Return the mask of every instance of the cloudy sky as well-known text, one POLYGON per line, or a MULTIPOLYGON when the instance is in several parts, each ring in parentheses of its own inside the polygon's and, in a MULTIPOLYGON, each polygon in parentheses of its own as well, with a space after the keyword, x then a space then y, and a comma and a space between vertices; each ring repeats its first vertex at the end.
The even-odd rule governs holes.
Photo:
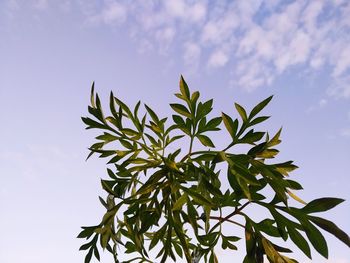
MULTIPOLYGON (((192 90, 199 90, 204 98, 213 98, 217 113, 221 111, 234 114, 233 101, 249 107, 272 94, 274 98, 265 113, 273 116, 267 125, 260 127, 273 133, 283 126, 280 160, 294 160, 300 168, 291 176, 303 184, 306 189, 298 194, 306 201, 323 196, 334 196, 349 199, 350 125, 350 2, 345 0, 295 1, 268 0, 264 1, 208 1, 174 0, 163 1, 147 0, 131 1, 101 0, 0 0, 0 113, 2 146, 0 150, 0 223, 2 227, 0 242, 0 263, 83 262, 84 254, 77 251, 82 242, 75 239, 81 225, 92 225, 98 222, 103 211, 97 197, 101 192, 98 179, 105 176, 105 162, 95 158, 86 163, 87 148, 97 133, 85 131, 79 116, 86 115, 91 82, 96 81, 96 90, 105 101, 110 90, 131 105, 140 99, 165 115, 171 113, 168 103, 173 102, 180 74, 184 75, 192 90)), ((326 234, 330 249, 330 259, 326 261, 313 253, 315 262, 350 263, 350 250, 334 238, 326 234)), ((325 215, 349 233, 350 200, 325 215)), ((221 253, 222 262, 242 261, 243 252, 229 254, 221 253)), ((309 262, 298 252, 295 256, 302 262, 309 262)), ((110 258, 106 256, 103 262, 109 262, 110 258)), ((222 138, 213 139, 219 142, 222 138)))

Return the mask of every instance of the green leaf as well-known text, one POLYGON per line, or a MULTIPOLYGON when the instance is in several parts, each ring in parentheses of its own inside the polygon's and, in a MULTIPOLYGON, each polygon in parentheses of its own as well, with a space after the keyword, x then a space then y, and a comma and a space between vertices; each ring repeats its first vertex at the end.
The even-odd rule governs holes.
POLYGON ((234 138, 235 138, 238 126, 238 123, 237 118, 234 122, 231 117, 226 114, 222 112, 222 118, 225 126, 227 130, 233 139, 234 138))
POLYGON ((108 127, 103 124, 100 123, 95 121, 90 118, 86 117, 83 117, 81 118, 84 123, 88 126, 86 129, 96 128, 103 129, 108 129, 108 127))
POLYGON ((174 211, 175 210, 181 210, 183 205, 186 203, 187 199, 187 194, 182 194, 180 198, 176 200, 176 201, 173 206, 172 210, 174 211))
POLYGON ((151 117, 152 119, 155 123, 159 123, 159 119, 157 115, 155 113, 150 107, 145 104, 145 107, 148 113, 151 117))
POLYGON ((326 231, 330 233, 336 237, 341 241, 347 245, 349 248, 350 246, 350 239, 348 235, 334 224, 334 223, 328 220, 318 217, 312 216, 307 217, 314 223, 321 228, 326 231))
POLYGON ((183 190, 185 192, 190 196, 192 197, 194 201, 201 205, 206 206, 212 207, 213 205, 211 201, 206 198, 202 195, 195 191, 191 189, 184 187, 180 185, 179 188, 183 190))
POLYGON ((320 254, 326 258, 328 258, 328 247, 326 241, 321 233, 314 225, 309 222, 305 220, 304 220, 300 223, 302 223, 302 226, 308 238, 313 246, 320 254))
POLYGON ((288 233, 291 239, 304 253, 307 256, 311 259, 311 253, 310 248, 307 242, 303 236, 295 229, 292 227, 287 226, 288 233))
POLYGON ((164 236, 166 231, 167 226, 166 224, 156 232, 154 233, 153 237, 149 246, 149 250, 150 250, 156 246, 160 239, 163 239, 164 236))
POLYGON ((271 96, 269 97, 258 104, 253 108, 249 116, 249 119, 251 119, 258 114, 261 110, 265 108, 268 103, 270 102, 273 97, 274 96, 271 96))
POLYGON ((279 130, 269 142, 267 143, 268 147, 271 147, 279 144, 282 141, 279 139, 282 129, 281 127, 279 130))
POLYGON ((187 84, 182 75, 181 75, 180 79, 180 83, 179 84, 181 93, 186 99, 188 102, 190 99, 190 92, 187 84))
POLYGON ((255 249, 256 243, 253 230, 251 223, 247 220, 246 222, 245 229, 245 233, 246 249, 247 255, 251 255, 253 254, 255 249))
POLYGON ((95 83, 94 80, 91 87, 90 102, 92 107, 94 108, 96 107, 94 97, 94 89, 95 83))
POLYGON ((213 100, 211 99, 202 104, 200 103, 198 104, 197 115, 196 117, 200 119, 205 116, 209 113, 211 112, 212 108, 213 100))
POLYGON ((303 206, 302 211, 308 214, 313 213, 326 211, 331 209, 336 206, 345 201, 346 200, 338 198, 324 197, 326 198, 322 198, 316 199, 310 202, 304 207, 303 206))
POLYGON ((217 130, 217 126, 220 125, 220 124, 222 120, 222 118, 221 117, 217 117, 212 119, 206 124, 205 129, 206 131, 213 130, 217 130))
POLYGON ((245 122, 247 121, 247 115, 245 110, 242 106, 237 103, 234 104, 237 111, 241 117, 244 123, 245 122))
POLYGON ((253 128, 252 130, 251 130, 247 133, 239 140, 240 143, 244 143, 253 144, 261 139, 265 134, 265 132, 254 132, 253 128))
POLYGON ((191 118, 191 115, 187 108, 184 105, 180 104, 170 104, 170 105, 173 110, 181 115, 182 115, 186 117, 191 118))
POLYGON ((196 91, 192 93, 191 98, 191 102, 193 106, 197 101, 200 95, 201 94, 197 91, 196 91))
POLYGON ((215 146, 209 137, 208 137, 204 135, 196 135, 196 136, 204 146, 211 147, 215 147, 215 146))
POLYGON ((89 263, 91 260, 93 252, 93 246, 89 251, 85 258, 84 263, 89 263))
POLYGON ((270 118, 270 116, 260 116, 262 117, 258 117, 249 122, 249 126, 252 126, 260 123, 265 121, 266 120, 270 118))

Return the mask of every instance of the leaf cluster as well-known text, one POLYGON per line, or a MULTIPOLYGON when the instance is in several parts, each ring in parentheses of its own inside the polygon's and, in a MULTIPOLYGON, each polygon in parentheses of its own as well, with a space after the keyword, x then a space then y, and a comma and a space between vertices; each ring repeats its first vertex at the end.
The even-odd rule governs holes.
POLYGON ((282 162, 273 162, 274 157, 280 152, 275 148, 280 142, 281 129, 271 138, 268 133, 256 130, 256 126, 270 117, 259 114, 271 100, 272 96, 259 103, 249 113, 240 105, 235 102, 234 107, 238 116, 233 119, 232 114, 222 113, 221 116, 210 117, 213 106, 213 100, 201 101, 199 91, 191 93, 186 82, 181 75, 180 82, 180 92, 174 95, 180 100, 170 105, 174 112, 171 119, 157 115, 151 107, 144 105, 142 115, 139 101, 132 110, 111 92, 109 103, 110 112, 107 117, 103 112, 99 96, 94 92, 94 83, 91 90, 91 101, 88 110, 91 116, 82 118, 88 129, 97 129, 103 133, 96 137, 97 142, 90 146, 90 156, 97 153, 100 158, 107 158, 108 167, 107 172, 109 179, 101 179, 101 186, 106 192, 106 198, 100 200, 106 211, 98 225, 83 228, 78 237, 88 240, 80 249, 88 251, 84 262, 90 262, 93 254, 99 261, 100 257, 98 248, 107 249, 113 256, 115 262, 119 262, 119 253, 130 254, 130 259, 123 262, 154 262, 150 255, 150 250, 155 250, 159 262, 165 262, 170 258, 175 260, 182 257, 188 262, 219 262, 214 249, 221 244, 222 249, 237 250, 236 242, 244 237, 246 244, 246 254, 244 262, 262 262, 265 256, 271 262, 298 262, 286 255, 292 250, 273 243, 271 239, 291 240, 307 257, 311 258, 310 245, 324 257, 328 258, 328 250, 326 241, 319 229, 327 231, 350 247, 349 236, 332 222, 313 214, 329 210, 345 200, 336 198, 322 198, 306 203, 295 194, 295 190, 301 190, 302 186, 297 182, 289 179, 289 173, 297 168, 292 161, 282 162), (228 135, 228 143, 224 149, 218 150, 208 133, 220 131, 222 127, 228 135), (259 206, 267 210, 271 216, 259 222, 250 217, 245 211, 251 205, 259 206), (233 236, 223 231, 222 224, 231 224, 243 230, 243 236, 233 236), (231 150, 238 145, 248 145, 249 151, 239 154, 231 150), (303 205, 300 207, 290 206, 290 197, 303 205), (229 185, 227 190, 222 184, 223 176, 227 177, 229 185), (194 144, 200 144, 203 150, 193 152, 194 144), (224 215, 223 208, 230 213, 224 215), (187 150, 181 145, 189 145, 187 150), (220 171, 217 166, 225 168, 220 171))

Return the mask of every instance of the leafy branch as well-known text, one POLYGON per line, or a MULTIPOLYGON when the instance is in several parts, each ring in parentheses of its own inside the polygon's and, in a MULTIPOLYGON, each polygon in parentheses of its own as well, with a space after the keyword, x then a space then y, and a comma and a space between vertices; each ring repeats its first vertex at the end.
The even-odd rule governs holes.
POLYGON ((256 127, 270 117, 259 114, 271 102, 272 96, 259 103, 249 113, 238 103, 233 104, 239 118, 233 118, 231 114, 222 113, 221 116, 210 117, 213 106, 213 100, 201 101, 199 91, 191 93, 182 75, 180 81, 180 92, 175 94, 179 101, 170 105, 174 112, 171 119, 158 116, 152 108, 139 102, 131 109, 111 92, 109 100, 109 111, 108 116, 103 112, 100 99, 92 84, 90 103, 88 111, 91 116, 82 118, 88 129, 96 129, 101 132, 96 138, 97 142, 90 146, 88 158, 97 153, 100 158, 107 158, 107 172, 109 179, 101 179, 101 185, 106 193, 106 198, 98 197, 106 211, 98 225, 83 228, 78 237, 88 240, 80 249, 87 251, 85 262, 90 262, 93 256, 100 261, 99 248, 105 249, 112 254, 114 262, 119 262, 120 254, 129 256, 128 262, 155 262, 150 250, 157 250, 156 256, 161 262, 165 262, 170 258, 175 261, 182 257, 187 262, 218 262, 215 251, 220 240, 222 249, 237 250, 235 243, 242 237, 230 236, 223 232, 222 224, 228 223, 244 229, 243 236, 246 242, 246 255, 244 262, 262 262, 265 256, 271 262, 297 262, 286 256, 291 250, 273 243, 270 238, 290 239, 307 257, 311 258, 310 244, 324 257, 328 257, 327 243, 319 229, 329 232, 350 247, 349 236, 332 222, 312 214, 327 211, 345 200, 337 198, 322 198, 306 203, 294 192, 303 188, 299 183, 290 179, 288 174, 297 168, 292 161, 272 163, 279 152, 275 147, 280 143, 281 129, 271 139, 267 132, 256 131, 256 127), (246 207, 252 204, 265 208, 270 216, 258 223, 246 213, 246 207), (216 149, 213 139, 208 133, 220 131, 222 126, 228 136, 227 146, 222 150, 216 149), (249 150, 240 154, 234 153, 230 149, 240 144, 249 145, 249 150), (290 198, 301 204, 301 208, 291 206, 290 198), (187 143, 189 139, 188 150, 181 147, 180 141, 187 143), (229 185, 222 185, 223 176, 227 176, 229 185), (237 215, 245 220, 245 225, 236 220, 237 215), (202 149, 194 151, 195 146, 201 145, 202 149), (230 211, 227 215, 223 215, 223 209, 230 211), (217 170, 218 163, 225 171, 217 170))

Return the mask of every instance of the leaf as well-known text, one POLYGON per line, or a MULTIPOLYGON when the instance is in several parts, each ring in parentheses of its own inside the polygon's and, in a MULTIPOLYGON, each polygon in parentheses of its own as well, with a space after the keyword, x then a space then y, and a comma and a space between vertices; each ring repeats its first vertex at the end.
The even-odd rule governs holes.
POLYGON ((245 233, 246 249, 247 255, 252 255, 255 249, 256 243, 254 236, 253 228, 252 228, 251 224, 247 219, 245 227, 245 233))
POLYGON ((279 130, 269 142, 267 143, 268 147, 271 147, 279 144, 282 141, 279 139, 282 129, 281 127, 279 130))
POLYGON ((201 118, 205 116, 212 111, 212 109, 213 99, 211 99, 202 104, 200 103, 198 104, 197 115, 196 117, 200 119, 201 118))
POLYGON ((287 193, 295 200, 302 204, 306 205, 306 202, 304 201, 295 194, 292 192, 288 190, 287 189, 287 193))
POLYGON ((180 198, 176 200, 176 201, 173 206, 172 210, 174 211, 175 210, 181 210, 183 205, 186 203, 187 199, 187 194, 182 194, 180 198))
POLYGON ((215 146, 209 137, 208 137, 204 135, 196 135, 196 136, 204 146, 211 147, 215 147, 215 146))
POLYGON ((311 259, 311 253, 310 248, 307 242, 303 236, 295 229, 292 227, 287 226, 288 233, 291 239, 304 253, 307 256, 311 259))
POLYGON ((186 117, 191 118, 191 115, 187 108, 184 105, 180 104, 170 104, 171 108, 176 112, 186 117))
POLYGON ((249 116, 249 119, 251 119, 258 114, 261 110, 265 108, 268 103, 270 102, 273 97, 274 96, 271 96, 262 101, 253 108, 249 116))
POLYGON ((93 247, 91 248, 90 249, 88 253, 85 258, 84 263, 89 263, 91 260, 93 252, 93 247))
POLYGON ((180 83, 179 83, 181 94, 185 97, 188 102, 190 98, 190 92, 187 84, 182 75, 181 75, 180 79, 180 83))
POLYGON ((234 104, 237 111, 241 117, 244 123, 245 122, 247 121, 247 115, 245 110, 242 106, 237 103, 234 104))
POLYGON ((332 222, 328 220, 318 217, 312 216, 307 217, 314 223, 321 228, 326 231, 330 233, 336 237, 341 241, 347 245, 349 248, 350 246, 350 237, 343 231, 339 228, 332 222))
POLYGON ((94 87, 95 83, 94 80, 91 87, 90 102, 92 107, 94 108, 96 107, 94 97, 94 87))
POLYGON ((149 250, 150 250, 156 246, 156 245, 159 241, 159 240, 163 238, 167 227, 166 223, 165 225, 156 232, 154 234, 152 238, 151 242, 149 246, 149 250))
POLYGON ((301 220, 302 226, 308 238, 313 246, 320 254, 326 258, 328 258, 328 247, 326 241, 321 233, 314 225, 307 221, 305 220, 301 220))
POLYGON ((89 227, 82 227, 83 230, 81 231, 77 237, 78 238, 87 238, 87 239, 91 237, 92 236, 94 232, 99 226, 93 226, 89 227))
POLYGON ((95 247, 94 248, 94 252, 95 258, 99 261, 100 261, 100 257, 98 249, 95 247))
POLYGON ((183 190, 185 192, 190 196, 192 197, 194 201, 201 205, 206 206, 212 207, 213 205, 211 201, 204 197, 204 196, 193 190, 182 186, 180 184, 179 188, 183 190))
POLYGON ((238 126, 238 122, 237 120, 233 121, 231 117, 226 114, 222 112, 222 118, 225 126, 227 130, 233 139, 236 135, 236 134, 238 126))
POLYGON ((192 93, 191 97, 191 101, 193 105, 196 103, 200 95, 201 94, 197 91, 196 91, 192 93))
POLYGON ((86 117, 83 117, 81 118, 84 123, 88 126, 86 129, 96 128, 103 129, 108 129, 105 125, 95 121, 90 118, 86 117))
POLYGON ((324 197, 326 198, 322 198, 316 199, 310 202, 304 207, 303 206, 302 211, 308 214, 313 213, 326 211, 331 209, 336 206, 345 201, 346 200, 338 198, 324 197))
POLYGON ((266 238, 262 237, 262 239, 261 239, 264 250, 266 254, 270 260, 270 261, 275 262, 279 262, 278 260, 280 257, 278 253, 274 248, 272 245, 266 238))
POLYGON ((260 116, 262 117, 258 117, 249 122, 249 126, 252 126, 260 123, 265 121, 266 120, 270 118, 270 116, 260 116))
POLYGON ((240 143, 244 143, 253 144, 261 139, 265 134, 265 132, 254 132, 253 128, 252 130, 251 130, 247 133, 239 140, 240 143))
POLYGON ((173 120, 176 124, 181 126, 185 126, 185 122, 183 118, 178 115, 172 115, 173 120))
MULTIPOLYGON (((276 170, 282 174, 286 176, 292 171, 298 168, 298 166, 294 165, 292 161, 288 161, 288 162, 277 164, 275 164, 276 170)), ((297 188, 292 188, 295 189, 297 188)))
POLYGON ((221 117, 217 117, 212 119, 206 124, 205 129, 207 131, 212 130, 216 130, 218 125, 220 125, 220 124, 222 120, 222 118, 221 117))
POLYGON ((159 119, 157 115, 155 113, 150 107, 145 104, 146 105, 144 105, 149 115, 150 115, 152 119, 155 123, 159 123, 159 119))
POLYGON ((295 190, 302 190, 303 188, 298 182, 291 180, 286 180, 287 184, 288 182, 288 187, 295 190))

